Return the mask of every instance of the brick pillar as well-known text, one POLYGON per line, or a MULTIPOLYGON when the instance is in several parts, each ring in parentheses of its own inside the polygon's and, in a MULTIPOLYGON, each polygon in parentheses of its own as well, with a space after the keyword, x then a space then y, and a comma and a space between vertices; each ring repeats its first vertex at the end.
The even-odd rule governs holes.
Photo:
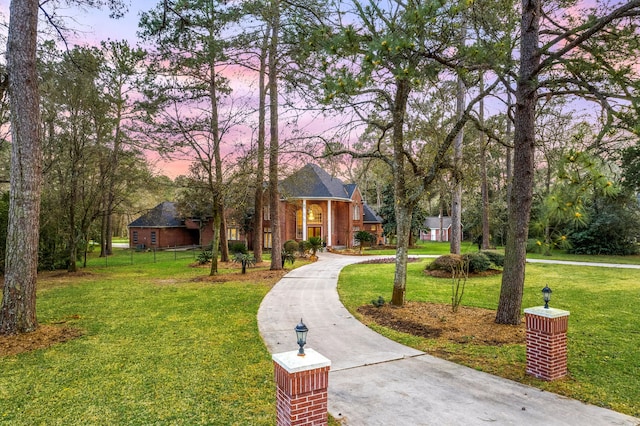
POLYGON ((567 333, 569 312, 553 308, 536 307, 525 309, 526 325, 526 373, 543 380, 551 381, 566 376, 567 372, 567 333))
POLYGON ((323 426, 328 424, 328 400, 327 396, 328 378, 331 362, 326 358, 312 349, 305 349, 305 357, 297 356, 298 350, 284 353, 273 354, 272 358, 274 362, 275 378, 277 389, 277 426, 297 426, 304 425, 323 426))

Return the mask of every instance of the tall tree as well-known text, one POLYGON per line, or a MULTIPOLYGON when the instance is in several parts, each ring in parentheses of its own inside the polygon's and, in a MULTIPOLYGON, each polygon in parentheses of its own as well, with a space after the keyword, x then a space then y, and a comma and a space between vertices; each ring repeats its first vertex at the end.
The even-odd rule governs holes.
MULTIPOLYGON (((460 129, 454 140, 453 147, 453 154, 452 175, 453 185, 451 209, 451 223, 450 252, 456 254, 460 254, 462 238, 462 224, 461 220, 462 214, 462 197, 463 187, 462 168, 463 150, 464 130, 460 129)), ((465 98, 466 90, 465 83, 461 75, 458 75, 456 85, 456 119, 462 121, 465 108, 465 98)), ((460 30, 460 45, 464 45, 466 37, 466 21, 463 19, 460 30)))
POLYGON ((267 24, 260 49, 259 82, 258 91, 259 99, 258 112, 259 116, 258 121, 258 131, 256 145, 256 173, 255 186, 254 209, 253 238, 253 251, 256 262, 262 262, 262 255, 264 242, 263 236, 264 185, 266 126, 266 105, 267 87, 266 82, 269 40, 270 30, 270 26, 267 24))
MULTIPOLYGON (((442 169, 449 166, 451 155, 449 151, 454 140, 470 117, 470 112, 479 100, 496 87, 496 81, 470 100, 458 118, 449 114, 440 124, 443 132, 419 134, 411 128, 412 124, 408 119, 416 104, 427 103, 445 86, 451 86, 459 75, 454 71, 473 56, 474 48, 459 45, 461 21, 458 12, 466 6, 457 2, 435 4, 431 3, 390 1, 384 3, 352 1, 353 10, 342 10, 336 14, 341 20, 332 26, 325 24, 307 31, 307 38, 301 45, 316 46, 321 82, 309 77, 314 87, 305 86, 306 91, 315 94, 320 87, 327 108, 353 112, 355 119, 366 126, 365 136, 369 141, 367 152, 328 145, 324 151, 331 155, 348 153, 355 157, 374 157, 386 162, 392 171, 394 186, 397 233, 396 265, 392 298, 392 304, 399 306, 404 303, 406 287, 408 250, 412 217, 416 207, 438 177, 442 169)), ((302 55, 303 63, 315 55, 302 55)))
POLYGON ((520 55, 514 118, 514 166, 513 185, 509 207, 508 234, 505 249, 505 262, 496 322, 506 324, 519 324, 525 276, 526 248, 533 195, 535 156, 536 107, 541 89, 546 88, 545 96, 576 94, 585 96, 593 95, 608 113, 614 110, 606 99, 615 95, 616 88, 623 94, 636 84, 632 78, 638 73, 625 63, 617 63, 621 55, 638 56, 637 34, 640 0, 630 1, 612 9, 607 5, 599 5, 583 14, 572 11, 560 16, 553 16, 552 11, 543 8, 543 0, 522 0, 520 55), (544 19, 546 26, 544 44, 540 44, 541 24, 544 19))
MULTIPOLYGON (((134 109, 136 105, 134 99, 135 84, 139 73, 138 68, 145 59, 145 53, 142 49, 130 47, 126 41, 109 41, 101 43, 101 49, 105 58, 102 76, 107 114, 110 120, 109 125, 104 133, 105 143, 110 145, 110 154, 107 162, 103 166, 101 171, 105 180, 101 211, 101 256, 106 256, 112 254, 113 219, 114 212, 119 204, 123 201, 123 195, 119 189, 124 187, 122 176, 128 171, 122 169, 125 162, 126 151, 139 154, 129 141, 127 128, 134 128, 134 109)), ((101 117, 95 117, 95 126, 99 126, 101 117)))
POLYGON ((222 148, 225 136, 242 118, 229 102, 231 92, 229 81, 223 73, 227 60, 228 41, 226 37, 238 18, 238 8, 226 2, 201 0, 192 2, 162 2, 157 8, 141 15, 142 37, 155 43, 154 64, 151 71, 155 76, 154 84, 148 92, 150 96, 150 111, 156 112, 155 118, 162 122, 159 134, 172 143, 170 149, 188 148, 189 153, 195 157, 201 169, 205 171, 211 198, 211 219, 214 225, 212 275, 217 273, 217 259, 220 252, 222 261, 227 261, 229 256, 226 234, 222 148))
POLYGON ((281 17, 279 0, 270 0, 270 23, 269 27, 271 31, 269 42, 268 57, 268 78, 270 125, 269 166, 269 197, 271 232, 271 270, 281 270, 283 266, 282 257, 282 244, 280 232, 280 197, 278 185, 279 157, 279 123, 278 108, 279 104, 278 89, 279 43, 280 21, 281 17))
POLYGON ((48 134, 46 148, 46 174, 49 185, 48 195, 58 195, 57 203, 61 208, 64 233, 66 237, 65 250, 66 263, 69 272, 76 272, 79 252, 87 245, 89 227, 99 215, 100 199, 105 188, 103 177, 100 172, 100 160, 105 152, 102 145, 105 133, 110 124, 105 120, 106 106, 98 80, 103 58, 100 51, 95 48, 75 48, 69 52, 58 54, 54 51, 51 56, 55 58, 53 63, 48 64, 49 70, 43 73, 47 78, 43 88, 44 102, 48 111, 53 109, 52 119, 47 121, 47 128, 54 127, 53 134, 48 134))
POLYGON ((2 304, 0 311, 0 334, 10 334, 30 332, 37 328, 36 307, 36 292, 41 184, 41 150, 39 128, 39 97, 36 58, 38 11, 38 0, 12 0, 10 6, 10 18, 7 48, 7 77, 10 100, 12 135, 12 147, 9 218, 2 304))
MULTIPOLYGON (((0 334, 9 334, 33 331, 37 326, 35 303, 38 256, 39 218, 42 176, 41 171, 41 144, 39 130, 39 100, 36 58, 39 2, 35 0, 12 0, 10 6, 10 17, 7 44, 7 75, 1 80, 7 85, 10 98, 12 133, 12 148, 9 219, 7 241, 6 265, 2 304, 0 308, 0 334)), ((91 3, 92 6, 98 7, 108 4, 112 10, 126 11, 119 0, 99 0, 91 3)), ((72 1, 81 5, 83 1, 72 1)))

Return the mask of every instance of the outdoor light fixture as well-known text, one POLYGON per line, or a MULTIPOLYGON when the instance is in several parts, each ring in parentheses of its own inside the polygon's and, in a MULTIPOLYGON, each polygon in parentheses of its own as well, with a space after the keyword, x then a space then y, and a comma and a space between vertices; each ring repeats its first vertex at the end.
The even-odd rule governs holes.
POLYGON ((545 303, 544 309, 549 309, 548 302, 550 301, 551 297, 552 290, 547 286, 545 286, 542 290, 543 295, 543 299, 545 303))
POLYGON ((308 328, 303 322, 301 317, 300 323, 295 327, 296 336, 297 338, 297 342, 300 347, 297 356, 305 356, 304 349, 303 347, 306 343, 306 337, 308 332, 308 328))

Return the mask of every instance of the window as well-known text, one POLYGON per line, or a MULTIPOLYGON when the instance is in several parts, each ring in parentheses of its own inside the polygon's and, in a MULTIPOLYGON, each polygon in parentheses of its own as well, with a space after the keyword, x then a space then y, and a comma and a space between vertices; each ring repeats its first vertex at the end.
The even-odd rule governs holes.
POLYGON ((272 233, 270 227, 265 227, 263 231, 263 242, 264 248, 272 248, 272 233))
POLYGON ((156 238, 156 231, 151 231, 151 244, 155 244, 157 243, 156 238))
POLYGON ((265 205, 263 208, 263 220, 270 220, 270 207, 269 205, 265 205))
POLYGON ((315 204, 312 205, 308 207, 307 218, 307 223, 317 224, 321 224, 322 222, 322 211, 321 207, 315 204))
POLYGON ((302 239, 303 224, 302 217, 302 209, 298 209, 296 213, 296 238, 298 239, 302 239))
POLYGON ((137 244, 138 242, 138 231, 133 231, 132 239, 134 244, 137 244))
POLYGON ((353 216, 353 220, 361 220, 360 207, 359 203, 354 205, 353 216))
POLYGON ((227 228, 227 240, 239 240, 239 229, 235 227, 229 227, 231 228, 227 228))
POLYGON ((377 225, 373 224, 375 225, 371 225, 370 228, 371 231, 376 231, 377 229, 377 225))

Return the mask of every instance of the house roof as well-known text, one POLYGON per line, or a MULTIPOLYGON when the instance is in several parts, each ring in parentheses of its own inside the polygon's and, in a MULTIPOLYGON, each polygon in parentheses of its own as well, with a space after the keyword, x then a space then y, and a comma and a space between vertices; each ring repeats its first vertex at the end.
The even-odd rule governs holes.
MULTIPOLYGON (((425 226, 430 229, 440 229, 441 226, 440 217, 436 216, 432 216, 425 219, 425 226)), ((450 228, 452 223, 451 217, 446 216, 442 218, 442 228, 445 229, 450 228)))
POLYGON ((339 178, 334 177, 318 166, 314 164, 308 164, 279 183, 281 195, 285 198, 317 198, 350 200, 355 186, 351 189, 350 185, 345 185, 339 178))
POLYGON ((171 202, 165 201, 155 207, 129 224, 128 227, 180 227, 184 226, 183 221, 179 219, 175 203, 171 202))
POLYGON ((374 210, 365 203, 363 205, 364 216, 363 219, 363 223, 382 223, 383 219, 377 214, 376 214, 374 210))
POLYGON ((352 198, 355 191, 357 187, 357 184, 353 183, 349 183, 351 184, 345 184, 344 187, 349 197, 352 198))

